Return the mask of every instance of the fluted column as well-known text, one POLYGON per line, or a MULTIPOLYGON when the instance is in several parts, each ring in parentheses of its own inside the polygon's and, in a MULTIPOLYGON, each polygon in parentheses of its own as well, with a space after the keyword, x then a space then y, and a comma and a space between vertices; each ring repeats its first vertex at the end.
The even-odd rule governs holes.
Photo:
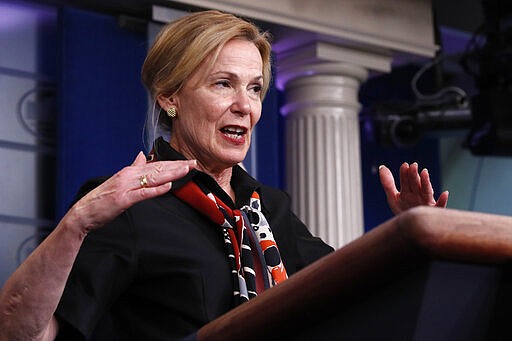
POLYGON ((284 88, 286 104, 282 108, 281 112, 286 118, 286 145, 287 189, 292 198, 294 212, 307 224, 313 233, 335 247, 339 247, 360 236, 364 232, 363 217, 359 123, 358 115, 360 110, 358 99, 359 86, 368 76, 367 69, 353 64, 338 62, 334 63, 317 63, 285 67, 281 66, 278 70, 278 83, 284 88))

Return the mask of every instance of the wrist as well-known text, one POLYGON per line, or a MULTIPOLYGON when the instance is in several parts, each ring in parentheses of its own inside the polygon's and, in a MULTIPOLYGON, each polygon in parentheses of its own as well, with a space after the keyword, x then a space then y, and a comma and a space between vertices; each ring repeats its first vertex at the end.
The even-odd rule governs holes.
POLYGON ((77 243, 81 244, 84 240, 90 230, 83 218, 77 211, 76 207, 74 205, 66 214, 61 220, 57 226, 56 230, 61 230, 64 235, 72 244, 77 243))

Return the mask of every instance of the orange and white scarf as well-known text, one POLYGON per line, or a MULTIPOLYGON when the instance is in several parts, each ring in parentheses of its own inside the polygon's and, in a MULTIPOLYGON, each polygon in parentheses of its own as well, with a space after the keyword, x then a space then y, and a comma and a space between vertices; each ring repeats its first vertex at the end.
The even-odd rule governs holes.
POLYGON ((270 227, 261 210, 261 204, 258 192, 253 192, 248 204, 240 209, 231 209, 211 192, 192 181, 190 181, 181 187, 173 191, 175 195, 222 228, 226 252, 232 270, 235 305, 238 305, 256 296, 261 292, 287 279, 287 274, 270 227))

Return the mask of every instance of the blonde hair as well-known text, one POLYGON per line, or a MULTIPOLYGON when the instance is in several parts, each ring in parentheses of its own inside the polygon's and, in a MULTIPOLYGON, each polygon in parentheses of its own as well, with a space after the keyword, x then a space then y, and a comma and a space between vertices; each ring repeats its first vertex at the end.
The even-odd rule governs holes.
POLYGON ((158 128, 170 131, 171 121, 160 108, 156 100, 158 95, 170 96, 180 91, 184 84, 207 57, 211 56, 209 63, 210 67, 214 64, 220 51, 229 40, 236 39, 244 39, 253 43, 259 50, 263 64, 262 74, 263 78, 263 84, 261 94, 262 101, 268 89, 271 77, 271 48, 268 32, 263 32, 255 25, 231 14, 211 10, 190 14, 166 25, 159 33, 149 51, 142 67, 142 80, 153 101, 153 107, 148 116, 146 124, 152 126, 154 134, 158 128))

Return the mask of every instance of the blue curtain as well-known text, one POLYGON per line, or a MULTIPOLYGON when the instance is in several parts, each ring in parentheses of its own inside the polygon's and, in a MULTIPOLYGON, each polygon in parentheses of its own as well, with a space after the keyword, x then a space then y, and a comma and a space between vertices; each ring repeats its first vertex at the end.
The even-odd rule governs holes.
POLYGON ((57 169, 57 217, 61 217, 68 208, 81 184, 90 177, 113 174, 117 170, 130 163, 143 146, 142 130, 147 106, 146 94, 140 80, 140 70, 147 48, 146 32, 135 32, 120 27, 116 17, 64 7, 60 14, 61 52, 61 63, 59 92, 58 146, 57 169))

